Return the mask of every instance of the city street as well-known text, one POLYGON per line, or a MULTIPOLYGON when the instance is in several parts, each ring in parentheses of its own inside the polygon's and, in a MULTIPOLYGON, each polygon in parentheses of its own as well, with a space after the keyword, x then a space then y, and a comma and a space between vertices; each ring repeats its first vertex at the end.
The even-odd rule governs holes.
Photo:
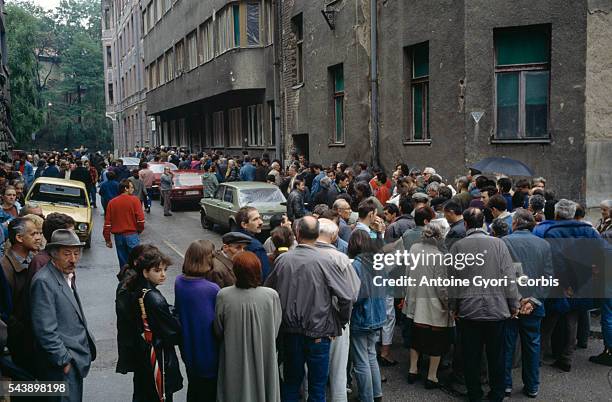
MULTIPOLYGON (((115 276, 119 268, 115 250, 106 248, 102 236, 103 219, 100 208, 95 211, 95 224, 92 248, 85 251, 79 267, 78 282, 81 296, 90 328, 97 340, 98 357, 85 381, 85 401, 126 401, 131 399, 132 387, 132 376, 114 373, 117 359, 114 300, 117 281, 115 276)), ((588 356, 601 352, 602 342, 598 339, 591 339, 588 350, 577 349, 571 373, 563 373, 549 367, 543 367, 541 374, 541 390, 538 400, 546 401, 559 400, 608 400, 612 390, 612 384, 608 380, 609 369, 588 362, 588 356)), ((169 277, 161 290, 171 304, 174 300, 173 289, 174 279, 180 272, 183 254, 191 241, 203 238, 208 239, 220 246, 220 234, 203 230, 199 222, 199 213, 195 211, 176 212, 172 217, 163 217, 159 203, 155 202, 151 214, 146 216, 147 222, 142 241, 155 244, 173 260, 174 264, 169 271, 169 277)), ((457 399, 440 390, 425 391, 421 383, 409 385, 404 378, 408 368, 408 352, 401 347, 400 329, 396 329, 396 343, 393 352, 400 364, 395 367, 380 369, 389 380, 383 385, 384 401, 445 401, 457 399)), ((515 386, 513 399, 526 399, 521 395, 520 368, 514 371, 515 386)), ((183 390, 175 395, 175 401, 185 401, 187 381, 183 390)), ((181 371, 185 377, 184 366, 181 371)))

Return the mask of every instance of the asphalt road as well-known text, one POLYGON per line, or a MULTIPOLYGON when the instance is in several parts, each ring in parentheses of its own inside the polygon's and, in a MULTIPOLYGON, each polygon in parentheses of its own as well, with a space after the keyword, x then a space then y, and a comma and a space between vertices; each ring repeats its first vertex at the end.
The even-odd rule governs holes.
MULTIPOLYGON (((117 283, 116 275, 119 268, 115 250, 106 248, 102 237, 103 217, 99 208, 95 212, 92 248, 85 251, 78 269, 79 288, 89 326, 97 340, 98 357, 85 381, 85 401, 123 402, 131 400, 132 386, 132 375, 115 374, 115 366, 117 359, 116 336, 116 323, 114 300, 117 283)), ((587 350, 577 349, 572 372, 564 373, 550 367, 542 367, 540 396, 536 400, 545 401, 612 401, 612 369, 588 363, 588 356, 601 352, 603 342, 599 339, 591 339, 587 350)), ((142 237, 142 243, 154 243, 175 262, 169 271, 169 279, 159 288, 172 304, 174 299, 173 288, 175 276, 180 273, 183 254, 192 240, 199 239, 208 239, 220 246, 220 234, 203 230, 199 222, 199 213, 194 211, 177 212, 171 217, 165 217, 156 201, 151 214, 147 215, 146 229, 142 237)), ((398 328, 396 332, 397 340, 393 350, 394 358, 400 362, 398 366, 381 369, 388 381, 383 387, 384 401, 450 401, 459 399, 440 390, 426 391, 420 383, 409 385, 405 379, 408 368, 408 352, 402 348, 398 328)), ((514 369, 515 389, 511 399, 526 399, 521 393, 520 369, 514 369)), ((186 379, 185 388, 174 396, 174 401, 184 401, 186 396, 186 379)), ((184 366, 182 371, 185 376, 184 366)))

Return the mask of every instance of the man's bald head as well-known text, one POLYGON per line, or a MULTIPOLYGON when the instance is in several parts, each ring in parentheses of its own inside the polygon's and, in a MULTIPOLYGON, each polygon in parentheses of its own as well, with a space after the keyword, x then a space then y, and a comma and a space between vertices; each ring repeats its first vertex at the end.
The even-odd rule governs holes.
POLYGON ((471 207, 467 209, 463 212, 463 216, 465 224, 467 229, 478 229, 483 227, 484 221, 484 215, 482 211, 478 208, 471 207))
POLYGON ((298 243, 311 243, 316 241, 319 235, 319 223, 317 219, 311 216, 305 216, 300 220, 298 230, 298 243))

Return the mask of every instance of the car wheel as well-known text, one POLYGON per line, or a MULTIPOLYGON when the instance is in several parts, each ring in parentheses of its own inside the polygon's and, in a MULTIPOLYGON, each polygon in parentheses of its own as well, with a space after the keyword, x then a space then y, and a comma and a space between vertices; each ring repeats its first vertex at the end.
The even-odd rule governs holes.
POLYGON ((208 230, 212 230, 213 227, 213 223, 208 219, 204 210, 201 210, 200 212, 200 216, 201 224, 202 228, 208 230))

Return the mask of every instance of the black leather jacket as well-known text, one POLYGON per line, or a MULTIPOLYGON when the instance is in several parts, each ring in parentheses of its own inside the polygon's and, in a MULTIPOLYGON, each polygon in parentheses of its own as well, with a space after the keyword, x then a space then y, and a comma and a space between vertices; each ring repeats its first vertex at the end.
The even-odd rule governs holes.
MULTIPOLYGON (((131 326, 136 330, 130 336, 136 336, 136 345, 134 349, 134 361, 135 369, 145 369, 150 370, 149 355, 150 351, 142 336, 143 326, 141 311, 138 300, 142 295, 144 289, 148 290, 143 298, 149 326, 153 334, 153 344, 155 348, 158 360, 161 361, 163 355, 165 378, 165 388, 167 395, 176 392, 183 388, 183 379, 179 367, 179 363, 176 352, 175 345, 180 344, 182 339, 180 322, 174 314, 173 309, 167 302, 163 295, 149 282, 141 278, 135 287, 136 291, 132 293, 133 306, 136 325, 131 326)), ((119 339, 120 346, 123 340, 119 339)))
POLYGON ((292 221, 304 217, 306 214, 304 203, 304 193, 296 189, 294 189, 289 195, 287 202, 287 217, 292 221))

